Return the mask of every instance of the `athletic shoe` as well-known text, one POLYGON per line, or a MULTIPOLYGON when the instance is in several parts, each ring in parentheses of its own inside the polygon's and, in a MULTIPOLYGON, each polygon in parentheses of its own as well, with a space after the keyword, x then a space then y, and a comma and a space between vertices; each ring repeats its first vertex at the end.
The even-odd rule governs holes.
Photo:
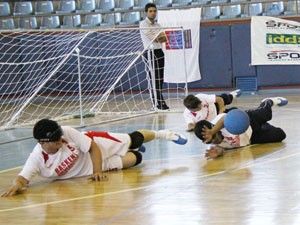
POLYGON ((168 130, 164 131, 166 132, 166 139, 172 141, 177 144, 181 145, 185 145, 187 142, 187 138, 180 134, 173 131, 168 130))
POLYGON ((270 98, 266 98, 261 101, 263 102, 267 100, 271 100, 272 101, 274 105, 280 106, 284 106, 288 104, 288 100, 286 98, 280 97, 274 97, 270 98))
POLYGON ((138 150, 139 152, 143 152, 143 154, 146 150, 146 147, 143 145, 141 145, 138 150))
POLYGON ((239 89, 236 90, 229 93, 234 97, 232 98, 235 98, 239 97, 242 93, 243 92, 239 89))

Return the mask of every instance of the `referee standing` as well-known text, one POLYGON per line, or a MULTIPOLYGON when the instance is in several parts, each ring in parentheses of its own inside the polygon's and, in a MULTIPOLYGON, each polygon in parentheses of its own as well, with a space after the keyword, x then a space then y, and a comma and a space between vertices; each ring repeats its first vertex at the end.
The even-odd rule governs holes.
MULTIPOLYGON (((157 13, 157 9, 156 5, 152 3, 148 3, 145 7, 146 17, 143 21, 140 22, 140 28, 141 38, 143 42, 145 48, 148 48, 150 45, 153 49, 154 57, 153 57, 151 52, 151 57, 153 60, 155 77, 155 86, 157 101, 157 108, 161 110, 165 110, 169 109, 169 108, 164 100, 162 93, 163 86, 164 80, 164 62, 165 64, 164 54, 162 50, 162 43, 167 41, 165 33, 161 30, 161 26, 157 23, 156 19, 157 13), (153 39, 155 41, 152 43, 153 39)), ((154 102, 154 97, 152 97, 152 101, 154 102)), ((148 58, 148 54, 144 57, 148 58)), ((151 74, 150 75, 150 79, 152 79, 151 74)))

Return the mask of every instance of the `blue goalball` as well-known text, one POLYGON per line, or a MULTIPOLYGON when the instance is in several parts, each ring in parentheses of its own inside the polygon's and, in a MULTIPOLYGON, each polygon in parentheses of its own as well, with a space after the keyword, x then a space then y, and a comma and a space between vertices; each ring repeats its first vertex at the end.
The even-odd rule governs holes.
POLYGON ((244 111, 239 109, 236 109, 229 111, 226 115, 224 119, 224 128, 232 134, 237 135, 244 133, 248 128, 250 124, 250 120, 248 114, 244 111))

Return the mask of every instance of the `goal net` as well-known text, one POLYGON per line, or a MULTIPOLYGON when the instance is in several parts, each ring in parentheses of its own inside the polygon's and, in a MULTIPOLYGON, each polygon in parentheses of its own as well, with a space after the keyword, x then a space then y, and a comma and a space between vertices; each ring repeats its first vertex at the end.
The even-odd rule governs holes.
MULTIPOLYGON (((87 123, 87 117, 98 115, 97 122, 106 121, 154 112, 157 112, 156 105, 155 83, 151 77, 154 73, 153 63, 145 56, 151 52, 150 48, 144 48, 140 35, 139 29, 128 28, 107 30, 67 30, 0 32, 0 129, 22 126, 31 125, 41 118, 51 118, 57 120, 78 118, 77 124, 87 123)), ((182 107, 182 100, 185 95, 186 84, 172 84, 164 83, 162 93, 171 110, 177 110, 182 107)))

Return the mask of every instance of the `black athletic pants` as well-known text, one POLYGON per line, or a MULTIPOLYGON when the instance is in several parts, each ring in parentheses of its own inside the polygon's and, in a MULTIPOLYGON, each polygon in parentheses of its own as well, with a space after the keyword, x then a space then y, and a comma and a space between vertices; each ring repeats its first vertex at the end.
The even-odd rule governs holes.
POLYGON ((266 101, 262 102, 258 108, 253 110, 248 110, 246 111, 249 116, 250 120, 250 124, 252 129, 251 144, 272 143, 276 142, 280 142, 286 138, 286 135, 284 131, 280 128, 275 127, 266 122, 270 121, 272 118, 272 107, 273 103, 271 99, 266 101))
MULTIPOLYGON (((162 92, 164 80, 164 67, 165 63, 164 52, 161 50, 163 49, 155 49, 153 50, 154 54, 154 57, 152 57, 152 52, 150 53, 151 55, 151 57, 154 61, 154 67, 155 81, 155 85, 157 100, 157 106, 161 106, 166 104, 163 97, 162 92)), ((150 73, 149 76, 152 83, 152 77, 150 73)), ((154 93, 152 96, 152 100, 154 103, 154 93)), ((148 58, 148 56, 145 57, 148 58)))

